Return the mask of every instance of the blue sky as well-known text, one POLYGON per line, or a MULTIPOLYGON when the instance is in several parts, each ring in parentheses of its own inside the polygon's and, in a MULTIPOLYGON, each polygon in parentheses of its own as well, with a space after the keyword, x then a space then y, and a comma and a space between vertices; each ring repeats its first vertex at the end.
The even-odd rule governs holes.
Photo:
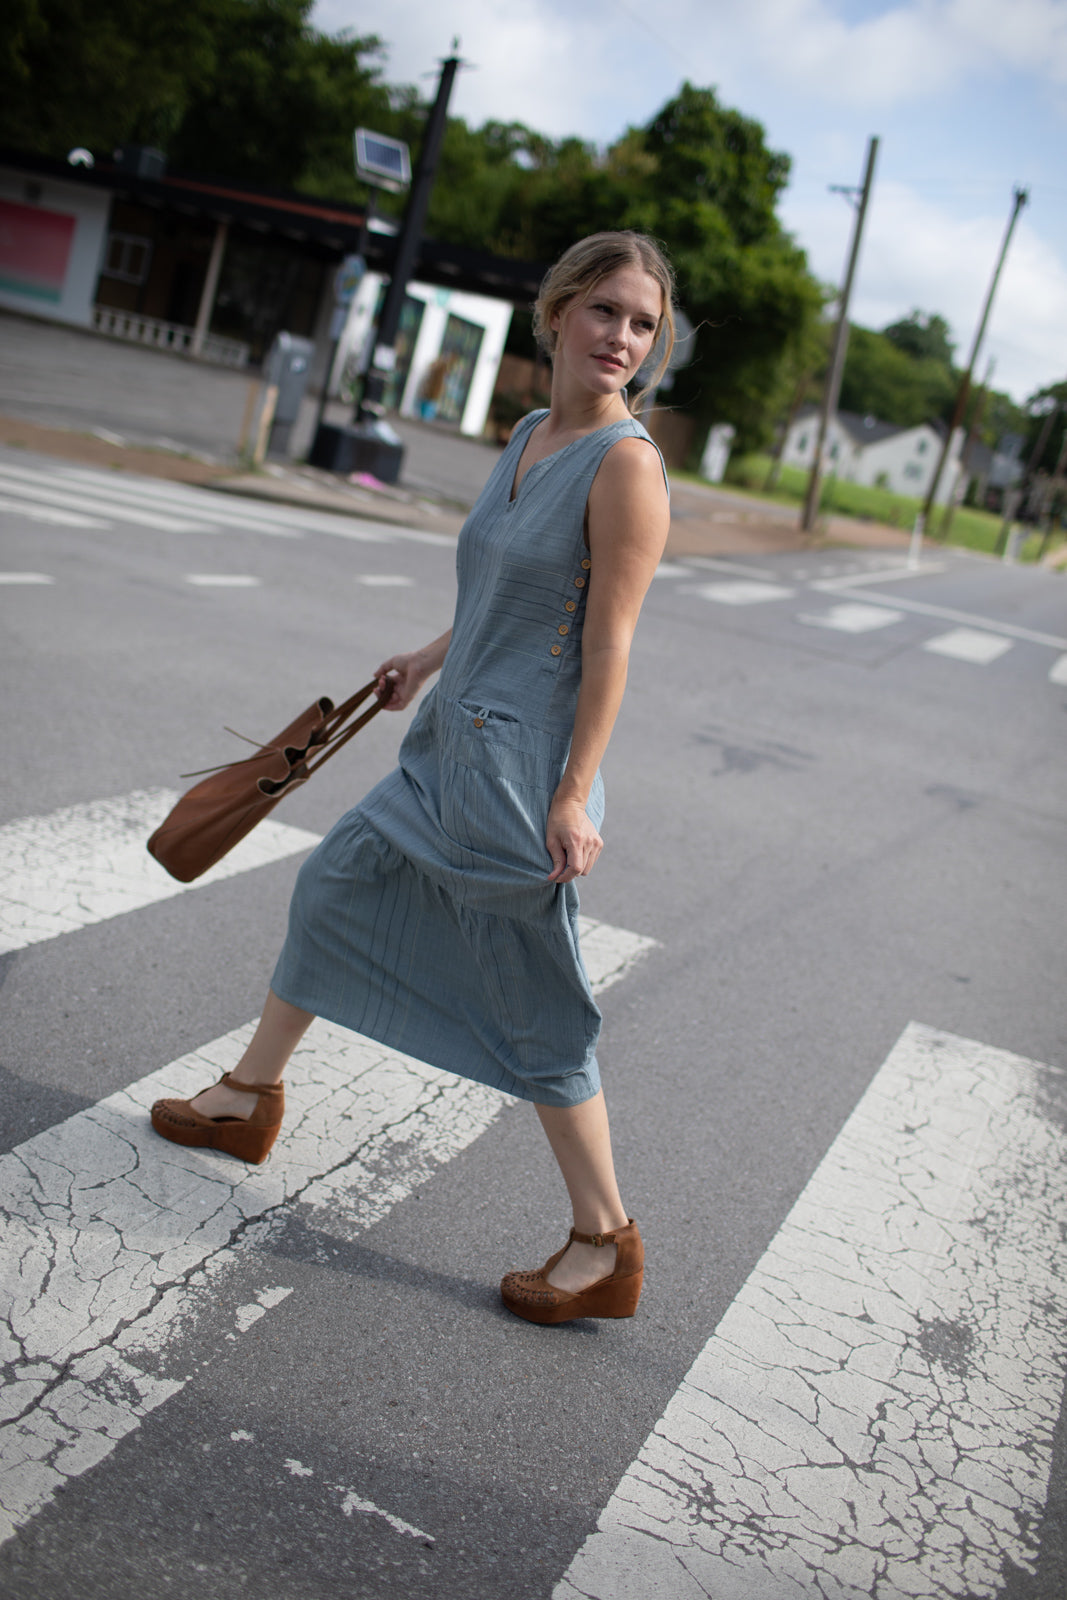
POLYGON ((605 146, 630 125, 646 122, 687 77, 764 125, 770 145, 791 155, 794 172, 780 212, 821 280, 838 284, 847 252, 852 212, 829 185, 860 183, 869 134, 880 136, 879 159, 852 307, 853 320, 877 328, 917 307, 946 316, 962 363, 967 355, 1018 183, 1030 191, 1002 278, 978 371, 995 358, 994 385, 1021 399, 1067 373, 1067 0, 658 0, 654 8, 629 0, 525 0, 513 7, 481 0, 319 0, 313 19, 325 31, 377 33, 387 45, 385 77, 432 88, 438 62, 459 35, 461 56, 472 65, 459 76, 450 109, 472 122, 519 120, 555 137, 572 133, 605 146))

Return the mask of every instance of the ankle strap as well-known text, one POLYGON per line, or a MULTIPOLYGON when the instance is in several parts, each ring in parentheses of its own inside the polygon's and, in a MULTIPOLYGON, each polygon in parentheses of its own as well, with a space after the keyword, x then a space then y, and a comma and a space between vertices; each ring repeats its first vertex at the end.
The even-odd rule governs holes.
MULTIPOLYGON (((582 1233, 572 1227, 570 1231, 570 1237, 571 1241, 587 1243, 597 1247, 602 1247, 607 1244, 616 1242, 617 1234, 625 1229, 618 1229, 603 1233, 589 1234, 582 1233)), ((626 1227, 630 1227, 634 1224, 629 1218, 626 1227)))

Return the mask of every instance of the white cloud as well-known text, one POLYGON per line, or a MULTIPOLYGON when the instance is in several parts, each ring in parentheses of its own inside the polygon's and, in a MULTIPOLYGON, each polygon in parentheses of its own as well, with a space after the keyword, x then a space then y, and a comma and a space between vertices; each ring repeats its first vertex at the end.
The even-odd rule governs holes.
MULTIPOLYGON (((852 321, 878 329, 915 309, 938 312, 948 319, 960 366, 967 360, 1010 213, 1010 196, 1005 196, 1004 214, 958 218, 904 184, 889 182, 876 187, 868 215, 851 305, 852 321)), ((1029 224, 1025 210, 1014 232, 977 367, 980 376, 990 355, 996 359, 995 386, 1021 398, 1061 376, 1067 364, 1067 266, 1029 224)), ((836 286, 841 280, 850 227, 848 211, 835 197, 817 198, 812 203, 793 203, 787 221, 801 237, 816 241, 811 264, 820 277, 836 286)))

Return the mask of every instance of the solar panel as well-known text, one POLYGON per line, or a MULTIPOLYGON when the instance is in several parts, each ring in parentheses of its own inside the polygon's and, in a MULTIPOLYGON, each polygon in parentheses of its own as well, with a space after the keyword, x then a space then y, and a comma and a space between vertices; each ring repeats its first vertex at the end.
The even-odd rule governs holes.
POLYGON ((366 182, 390 189, 399 189, 409 184, 411 175, 408 145, 402 141, 358 127, 354 134, 355 165, 357 176, 366 182))

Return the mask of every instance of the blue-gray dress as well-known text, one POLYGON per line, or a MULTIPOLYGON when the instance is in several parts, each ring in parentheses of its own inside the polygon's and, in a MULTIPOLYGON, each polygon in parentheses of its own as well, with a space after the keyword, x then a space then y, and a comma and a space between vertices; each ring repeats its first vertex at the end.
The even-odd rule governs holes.
MULTIPOLYGON (((545 1105, 566 1106, 587 1100, 600 1088, 595 1051, 601 1020, 579 951, 577 887, 545 882, 552 865, 545 842, 548 807, 567 761, 581 672, 581 636, 592 563, 583 537, 587 494, 606 451, 622 437, 649 435, 630 418, 582 437, 528 469, 513 501, 510 494, 522 450, 543 411, 520 421, 461 533, 457 552, 458 596, 451 641, 437 686, 424 697, 400 749, 398 767, 337 824, 303 865, 295 886, 286 941, 271 983, 275 994, 295 1005, 438 1067, 545 1105)), ((587 809, 596 827, 603 816, 603 787, 598 773, 587 809)))

